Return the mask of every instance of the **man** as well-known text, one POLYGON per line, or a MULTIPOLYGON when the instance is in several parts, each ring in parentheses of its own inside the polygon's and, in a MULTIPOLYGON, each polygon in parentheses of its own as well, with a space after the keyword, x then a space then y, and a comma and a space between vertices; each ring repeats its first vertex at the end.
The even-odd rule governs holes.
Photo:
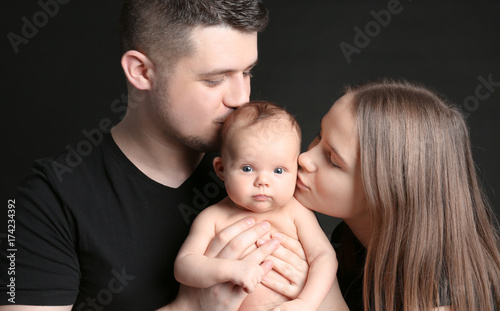
MULTIPOLYGON (((211 169, 212 156, 205 153, 218 149, 220 125, 234 109, 250 99, 250 70, 257 64, 257 34, 267 26, 267 11, 258 0, 217 1, 131 0, 124 2, 120 21, 123 49, 122 66, 127 79, 130 102, 126 116, 109 134, 101 134, 102 142, 80 161, 75 161, 77 145, 69 146, 64 153, 52 159, 38 160, 19 188, 19 195, 15 202, 16 228, 15 275, 2 275, 1 310, 154 310, 162 307, 166 310, 237 309, 245 295, 240 288, 225 283, 205 290, 183 287, 177 299, 178 286, 173 276, 173 263, 178 250, 188 233, 191 222, 199 211, 225 197, 223 186, 211 169)), ((245 219, 222 231, 206 251, 209 256, 238 259, 247 247, 253 244, 270 229, 268 224, 245 219)), ((243 258, 261 263, 267 256, 278 249, 286 261, 303 262, 303 254, 297 255, 278 247, 279 241, 273 239, 243 258)), ((2 273, 8 270, 12 257, 2 245, 2 273)), ((298 244, 285 238, 282 242, 292 248, 298 244)), ((261 265, 265 274, 272 268, 267 262, 261 265)), ((299 287, 304 278, 295 276, 299 287)), ((275 268, 280 269, 281 261, 276 261, 275 268)))

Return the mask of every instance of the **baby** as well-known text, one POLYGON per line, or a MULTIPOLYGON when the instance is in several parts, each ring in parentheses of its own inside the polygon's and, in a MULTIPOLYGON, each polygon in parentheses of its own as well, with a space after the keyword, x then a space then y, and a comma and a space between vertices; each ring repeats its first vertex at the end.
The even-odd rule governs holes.
POLYGON ((229 116, 222 127, 222 143, 221 156, 214 159, 213 164, 217 175, 224 181, 228 196, 220 202, 207 208, 198 215, 193 224, 190 233, 179 252, 175 264, 175 276, 178 281, 189 286, 203 288, 226 282, 231 282, 242 287, 248 294, 239 310, 269 310, 280 305, 282 309, 317 310, 334 282, 336 267, 336 256, 327 238, 321 228, 313 212, 301 205, 293 196, 296 184, 301 135, 300 128, 294 117, 285 110, 269 102, 251 102, 242 106, 229 116), (209 244, 218 232, 244 217, 251 217, 258 221, 267 221, 272 228, 266 239, 279 232, 299 240, 305 252, 309 266, 309 272, 305 286, 297 298, 292 300, 278 294, 261 284, 263 277, 259 264, 249 261, 208 258, 204 254, 209 244))

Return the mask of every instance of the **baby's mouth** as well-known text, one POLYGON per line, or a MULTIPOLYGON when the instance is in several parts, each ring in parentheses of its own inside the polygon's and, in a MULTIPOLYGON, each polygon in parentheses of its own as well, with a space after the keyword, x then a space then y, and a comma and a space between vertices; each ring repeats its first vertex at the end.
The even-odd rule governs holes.
POLYGON ((271 196, 268 196, 264 194, 260 194, 258 195, 254 195, 253 198, 258 201, 265 201, 271 198, 269 197, 271 196))

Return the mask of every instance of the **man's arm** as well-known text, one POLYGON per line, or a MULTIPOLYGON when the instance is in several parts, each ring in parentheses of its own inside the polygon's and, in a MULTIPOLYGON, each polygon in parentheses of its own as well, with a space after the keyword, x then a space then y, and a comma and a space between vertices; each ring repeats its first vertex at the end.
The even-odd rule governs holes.
MULTIPOLYGON (((68 311, 76 299, 80 281, 78 260, 74 242, 76 227, 70 210, 64 205, 59 190, 59 183, 54 183, 54 172, 50 169, 48 160, 37 160, 30 172, 22 181, 18 187, 18 194, 14 201, 15 207, 15 271, 8 277, 15 277, 15 298, 10 300, 9 289, 7 279, 2 279, 0 283, 0 304, 8 308, 13 307, 30 311, 29 307, 18 307, 22 305, 53 305, 60 309, 63 304, 68 311), (16 304, 12 304, 13 299, 16 304)), ((7 243, 1 243, 0 257, 0 267, 3 273, 9 266, 9 252, 7 243)))

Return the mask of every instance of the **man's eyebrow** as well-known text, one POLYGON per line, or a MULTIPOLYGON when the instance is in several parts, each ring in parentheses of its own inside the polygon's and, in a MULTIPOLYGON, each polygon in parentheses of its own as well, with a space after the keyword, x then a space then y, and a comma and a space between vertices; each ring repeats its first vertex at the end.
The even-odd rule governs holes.
MULTIPOLYGON (((235 69, 223 68, 218 68, 209 71, 200 73, 199 76, 203 77, 214 76, 223 74, 232 73, 237 71, 239 71, 235 69)), ((247 71, 250 70, 255 67, 258 63, 258 58, 257 60, 243 70, 243 71, 247 71)))

